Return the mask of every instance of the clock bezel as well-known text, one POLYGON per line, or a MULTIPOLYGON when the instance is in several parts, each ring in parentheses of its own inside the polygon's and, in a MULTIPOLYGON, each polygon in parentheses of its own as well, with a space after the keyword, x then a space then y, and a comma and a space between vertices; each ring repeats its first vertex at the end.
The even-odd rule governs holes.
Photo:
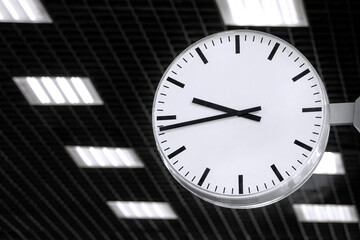
POLYGON ((167 68, 158 84, 155 94, 152 111, 152 119, 153 131, 157 148, 165 165, 173 177, 184 187, 192 193, 204 200, 219 206, 230 208, 247 209, 265 206, 278 201, 288 196, 298 189, 311 177, 313 172, 320 161, 322 156, 325 151, 328 140, 330 130, 329 115, 329 102, 326 90, 323 82, 315 69, 307 58, 295 47, 286 41, 276 36, 260 31, 239 29, 216 33, 205 37, 197 41, 189 46, 176 57, 167 68), (319 140, 301 171, 300 171, 286 179, 282 182, 273 187, 261 192, 241 195, 234 195, 215 193, 204 189, 192 183, 190 183, 169 163, 167 158, 160 145, 157 134, 155 112, 156 101, 159 91, 161 85, 174 65, 182 58, 185 53, 210 39, 228 34, 235 35, 235 33, 243 34, 248 33, 261 34, 288 46, 301 57, 306 61, 311 71, 319 80, 319 85, 322 95, 323 118, 320 131, 319 140))

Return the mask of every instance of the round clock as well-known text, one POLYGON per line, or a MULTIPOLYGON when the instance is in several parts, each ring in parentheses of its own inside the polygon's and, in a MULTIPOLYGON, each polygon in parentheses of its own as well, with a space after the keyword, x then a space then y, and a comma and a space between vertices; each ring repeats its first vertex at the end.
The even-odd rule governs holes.
POLYGON ((264 206, 284 198, 297 189, 310 177, 325 150, 329 133, 329 102, 323 83, 311 63, 294 47, 285 41, 272 35, 256 31, 244 30, 235 30, 223 32, 206 37, 188 47, 170 65, 162 77, 156 92, 153 107, 153 129, 158 149, 165 165, 176 180, 195 195, 216 205, 233 208, 250 208, 264 206))

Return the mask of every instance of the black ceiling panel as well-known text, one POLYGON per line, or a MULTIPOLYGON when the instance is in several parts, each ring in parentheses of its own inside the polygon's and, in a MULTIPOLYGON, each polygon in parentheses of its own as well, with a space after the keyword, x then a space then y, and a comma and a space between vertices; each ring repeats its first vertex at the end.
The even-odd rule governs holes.
MULTIPOLYGON (((288 198, 266 207, 250 210, 234 210, 214 206, 192 195, 172 178, 163 164, 156 149, 151 126, 152 101, 159 80, 172 59, 190 44, 209 34, 235 28, 224 26, 214 0, 41 0, 53 20, 53 24, 26 24, 0 23, 0 164, 0 239, 140 239, 196 239, 360 239, 359 224, 328 224, 298 223, 292 207, 292 203, 353 204, 360 210, 360 193, 358 185, 360 178, 360 134, 351 126, 332 127, 327 150, 343 153, 346 174, 335 176, 313 175, 306 184, 288 198), (12 80, 13 76, 82 76, 90 78, 104 102, 103 106, 36 106, 30 105, 12 80), (79 169, 65 150, 66 145, 125 147, 134 147, 147 167, 141 169, 79 169), (179 220, 122 220, 117 218, 105 202, 114 200, 133 201, 160 201, 169 202, 179 216, 179 220)), ((250 28, 268 32, 281 37, 295 46, 311 61, 324 81, 331 103, 354 101, 360 94, 360 2, 356 0, 333 1, 327 0, 306 0, 305 4, 310 24, 310 28, 250 28)))

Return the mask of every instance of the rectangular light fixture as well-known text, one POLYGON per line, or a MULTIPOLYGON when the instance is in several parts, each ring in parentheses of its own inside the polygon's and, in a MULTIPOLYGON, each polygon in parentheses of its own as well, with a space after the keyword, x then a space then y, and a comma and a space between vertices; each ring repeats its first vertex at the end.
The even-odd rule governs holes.
POLYGON ((0 22, 6 22, 29 23, 52 23, 51 19, 47 12, 39 0, 0 0, 0 22))
POLYGON ((122 148, 102 147, 80 146, 65 146, 67 151, 79 167, 86 168, 143 168, 144 165, 134 150, 130 148, 122 148))
POLYGON ((13 79, 24 95, 30 104, 35 105, 101 105, 103 102, 94 87, 89 78, 81 77, 49 77, 45 76, 39 77, 34 77, 30 76, 28 77, 14 77, 13 79))
POLYGON ((263 26, 286 27, 307 27, 308 23, 303 2, 302 0, 216 0, 222 18, 225 25, 234 26, 263 26))
POLYGON ((355 205, 342 205, 320 204, 293 204, 293 208, 299 222, 327 223, 358 223, 359 219, 355 205))
POLYGON ((342 156, 340 153, 330 152, 325 152, 320 162, 316 168, 314 172, 314 174, 320 174, 339 175, 344 175, 345 173, 342 156))
POLYGON ((121 201, 110 201, 106 203, 112 210, 118 218, 127 219, 165 219, 170 220, 177 219, 177 216, 169 204, 164 202, 143 202, 121 201))

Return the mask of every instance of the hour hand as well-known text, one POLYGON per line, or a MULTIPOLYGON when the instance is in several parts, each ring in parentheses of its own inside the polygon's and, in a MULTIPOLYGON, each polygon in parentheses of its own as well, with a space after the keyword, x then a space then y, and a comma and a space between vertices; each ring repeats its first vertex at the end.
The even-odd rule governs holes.
MULTIPOLYGON (((261 117, 251 114, 248 113, 244 114, 244 112, 240 111, 230 108, 217 104, 200 99, 196 98, 193 98, 193 103, 207 107, 218 110, 228 113, 232 113, 239 117, 241 117, 257 121, 261 121, 261 117)), ((252 109, 253 111, 257 111, 261 110, 261 108, 260 106, 252 109)))

